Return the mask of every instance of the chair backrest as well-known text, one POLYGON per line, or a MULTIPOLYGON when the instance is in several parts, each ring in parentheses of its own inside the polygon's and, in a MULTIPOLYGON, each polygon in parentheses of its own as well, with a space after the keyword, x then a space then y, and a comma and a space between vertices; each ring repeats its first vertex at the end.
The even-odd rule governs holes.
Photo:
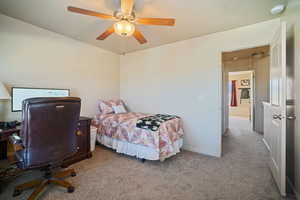
POLYGON ((34 98, 23 100, 22 117, 22 127, 20 135, 21 136, 24 148, 23 159, 23 164, 25 168, 32 168, 57 165, 61 164, 63 160, 73 155, 77 150, 76 134, 75 134, 78 124, 80 113, 81 102, 80 98, 70 97, 65 97, 61 98, 34 98))

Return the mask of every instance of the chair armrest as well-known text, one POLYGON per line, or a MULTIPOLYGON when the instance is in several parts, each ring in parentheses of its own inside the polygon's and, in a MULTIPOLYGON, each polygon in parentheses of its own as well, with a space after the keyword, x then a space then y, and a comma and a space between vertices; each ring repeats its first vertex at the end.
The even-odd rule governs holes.
POLYGON ((21 144, 22 142, 22 141, 21 137, 16 134, 12 134, 10 137, 10 142, 11 140, 12 144, 21 144))
POLYGON ((14 149, 14 151, 18 151, 24 149, 22 142, 22 141, 21 137, 16 134, 14 134, 9 137, 10 141, 13 145, 14 149))

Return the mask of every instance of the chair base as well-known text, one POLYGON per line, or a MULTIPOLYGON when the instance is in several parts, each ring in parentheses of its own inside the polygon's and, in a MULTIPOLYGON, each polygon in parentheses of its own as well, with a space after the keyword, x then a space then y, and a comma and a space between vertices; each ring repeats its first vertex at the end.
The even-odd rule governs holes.
POLYGON ((33 192, 28 199, 29 200, 35 200, 36 198, 39 194, 47 185, 51 184, 55 184, 59 186, 67 188, 67 192, 70 193, 74 192, 75 188, 68 182, 60 179, 70 176, 74 177, 76 174, 74 170, 75 169, 67 169, 69 170, 62 171, 52 175, 51 171, 48 170, 46 171, 43 179, 35 180, 16 186, 13 195, 13 197, 21 195, 21 193, 25 190, 30 189, 36 187, 36 188, 33 192))

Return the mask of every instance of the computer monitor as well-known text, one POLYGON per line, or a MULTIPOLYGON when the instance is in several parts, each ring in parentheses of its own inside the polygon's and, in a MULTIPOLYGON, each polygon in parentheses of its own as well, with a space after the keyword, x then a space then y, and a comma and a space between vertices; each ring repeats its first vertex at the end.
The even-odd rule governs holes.
POLYGON ((13 87, 11 90, 11 97, 12 95, 11 102, 11 106, 12 112, 17 112, 22 110, 22 104, 23 100, 30 98, 41 97, 66 97, 70 96, 70 90, 68 89, 60 89, 40 88, 33 88, 17 87, 13 87))

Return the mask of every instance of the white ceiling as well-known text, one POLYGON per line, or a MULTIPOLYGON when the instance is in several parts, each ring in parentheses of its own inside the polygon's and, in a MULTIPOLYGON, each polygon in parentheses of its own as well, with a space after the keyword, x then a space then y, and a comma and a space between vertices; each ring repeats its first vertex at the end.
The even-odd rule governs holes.
POLYGON ((110 21, 102 20, 95 17, 86 16, 67 12, 66 7, 71 5, 104 13, 110 14, 119 8, 119 0, 21 0, 0 0, 0 12, 4 14, 63 35, 121 54, 161 45, 191 38, 260 22, 274 18, 270 13, 270 9, 277 3, 283 0, 136 0, 135 9, 137 17, 162 17, 177 18, 175 27, 149 26, 137 25, 148 41, 148 43, 141 45, 133 38, 122 38, 115 34, 112 35, 102 42, 95 39, 113 23, 110 21))

